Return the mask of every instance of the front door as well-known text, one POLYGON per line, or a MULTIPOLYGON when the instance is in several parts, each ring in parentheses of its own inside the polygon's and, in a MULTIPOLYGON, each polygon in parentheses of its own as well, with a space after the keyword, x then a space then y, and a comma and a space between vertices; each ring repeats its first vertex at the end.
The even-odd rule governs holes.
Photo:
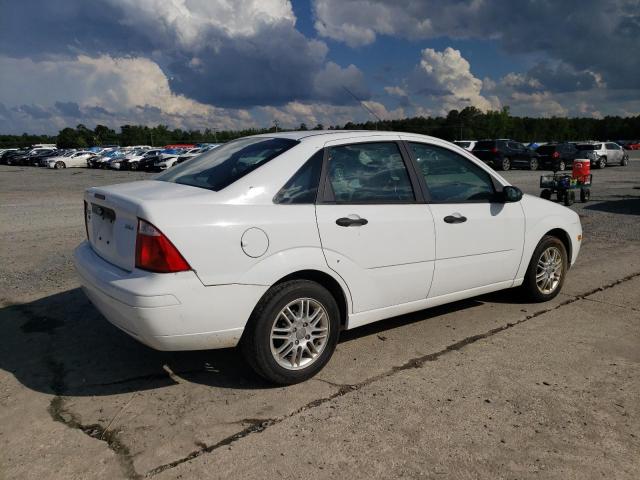
POLYGON ((432 298, 514 280, 522 257, 525 225, 523 211, 519 203, 500 202, 495 183, 488 172, 468 159, 446 148, 425 143, 409 142, 409 147, 424 178, 430 197, 430 207, 434 220, 436 239, 436 257, 434 278, 428 298, 432 298))
POLYGON ((357 143, 345 145, 328 145, 324 191, 316 208, 317 221, 323 250, 329 267, 342 277, 348 284, 352 298, 354 313, 363 312, 426 299, 433 275, 435 248, 434 224, 428 206, 421 202, 416 178, 411 176, 396 136, 394 140, 357 143))

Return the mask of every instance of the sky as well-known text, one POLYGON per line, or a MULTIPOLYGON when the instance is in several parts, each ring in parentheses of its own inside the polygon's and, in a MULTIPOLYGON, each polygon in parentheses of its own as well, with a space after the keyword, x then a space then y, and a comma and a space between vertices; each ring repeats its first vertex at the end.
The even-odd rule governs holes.
POLYGON ((382 119, 445 115, 450 110, 473 106, 485 111, 509 107, 513 115, 594 117, 640 115, 640 0, 133 0, 0 0, 0 133, 55 133, 66 126, 103 124, 115 128, 125 124, 165 125, 187 129, 235 129, 272 126, 275 119, 282 128, 321 124, 326 126, 373 119, 347 89, 382 119))

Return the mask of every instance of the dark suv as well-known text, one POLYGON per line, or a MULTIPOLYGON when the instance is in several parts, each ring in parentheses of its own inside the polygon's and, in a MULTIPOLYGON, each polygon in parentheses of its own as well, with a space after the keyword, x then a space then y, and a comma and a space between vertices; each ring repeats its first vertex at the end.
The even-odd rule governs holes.
POLYGON ((571 168, 574 160, 580 156, 580 152, 574 143, 550 143, 541 146, 536 149, 536 153, 538 153, 540 165, 546 168, 549 168, 555 171, 564 171, 567 167, 571 168))
POLYGON ((514 167, 521 166, 533 170, 537 170, 539 165, 538 154, 526 147, 521 143, 512 140, 502 139, 497 140, 481 140, 477 142, 472 151, 475 156, 497 170, 508 170, 514 167))

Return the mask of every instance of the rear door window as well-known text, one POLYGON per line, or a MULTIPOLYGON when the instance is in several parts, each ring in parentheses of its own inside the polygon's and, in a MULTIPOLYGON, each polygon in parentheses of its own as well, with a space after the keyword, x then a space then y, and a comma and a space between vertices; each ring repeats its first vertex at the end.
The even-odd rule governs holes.
POLYGON ((377 204, 400 203, 411 203, 415 201, 415 196, 408 171, 397 143, 393 142, 376 142, 330 147, 328 153, 327 179, 336 203, 373 203, 377 204))
POLYGON ((414 155, 420 171, 424 177, 432 202, 444 203, 489 202, 495 199, 496 193, 493 182, 489 174, 480 167, 469 160, 458 154, 442 147, 419 143, 408 143, 414 155))
POLYGON ((324 154, 324 150, 320 150, 310 158, 294 175, 283 187, 274 198, 274 202, 280 204, 315 204, 321 172, 324 154))

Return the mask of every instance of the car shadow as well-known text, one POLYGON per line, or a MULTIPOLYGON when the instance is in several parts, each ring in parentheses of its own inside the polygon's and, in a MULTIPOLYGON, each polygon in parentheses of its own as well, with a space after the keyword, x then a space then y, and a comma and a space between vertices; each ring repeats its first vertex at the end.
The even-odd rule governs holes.
MULTIPOLYGON (((266 389, 275 387, 254 373, 245 362, 237 349, 184 352, 160 352, 144 346, 107 322, 88 300, 80 289, 74 289, 26 303, 10 305, 0 308, 0 369, 11 374, 24 386, 42 393, 73 396, 103 396, 155 389, 177 384, 181 380, 221 388, 246 389, 266 389)), ((367 336, 433 318, 443 314, 464 310, 484 303, 486 297, 479 297, 392 318, 342 333, 340 342, 348 342, 367 336)), ((516 301, 511 293, 492 294, 493 301, 501 298, 505 302, 516 301)))
POLYGON ((622 198, 592 204, 585 207, 586 210, 598 211, 617 214, 636 215, 640 215, 640 197, 634 196, 621 196, 622 198))

